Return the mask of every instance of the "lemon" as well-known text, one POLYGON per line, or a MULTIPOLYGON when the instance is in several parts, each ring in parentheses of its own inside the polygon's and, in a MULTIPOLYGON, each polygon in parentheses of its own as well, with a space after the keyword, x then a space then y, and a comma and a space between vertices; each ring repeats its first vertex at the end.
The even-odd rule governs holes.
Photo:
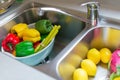
POLYGON ((87 58, 92 60, 95 64, 98 64, 100 61, 100 52, 95 48, 93 48, 89 50, 87 54, 87 58))
POLYGON ((80 61, 83 59, 78 55, 73 53, 69 55, 68 55, 65 60, 65 61, 75 67, 78 67, 80 63, 80 61))
POLYGON ((106 48, 102 48, 100 51, 101 61, 104 63, 108 63, 110 60, 112 54, 110 50, 111 49, 106 48))
POLYGON ((95 76, 97 71, 97 66, 96 65, 92 60, 88 59, 84 59, 81 63, 81 68, 85 70, 89 76, 95 76))
POLYGON ((65 62, 62 62, 59 66, 59 71, 60 75, 63 79, 64 80, 72 80, 72 79, 73 75, 72 77, 74 71, 75 71, 76 68, 70 64, 65 62))
POLYGON ((88 76, 86 71, 84 69, 80 68, 79 68, 75 70, 73 74, 73 80, 88 80, 88 76))
POLYGON ((85 43, 81 42, 79 43, 78 43, 72 51, 72 53, 74 53, 78 55, 82 58, 85 58, 88 51, 88 45, 85 43))
POLYGON ((118 78, 116 78, 112 80, 120 80, 120 77, 116 77, 118 78))

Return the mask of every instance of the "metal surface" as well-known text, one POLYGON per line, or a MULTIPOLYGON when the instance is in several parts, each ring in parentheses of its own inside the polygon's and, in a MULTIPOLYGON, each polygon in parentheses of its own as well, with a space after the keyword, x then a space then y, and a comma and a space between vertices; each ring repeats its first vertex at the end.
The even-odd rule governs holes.
MULTIPOLYGON (((35 22, 40 19, 49 19, 51 20, 53 24, 59 24, 62 26, 57 36, 56 35, 55 43, 54 47, 51 53, 44 64, 40 64, 36 66, 32 67, 47 74, 57 79, 58 80, 72 80, 72 75, 74 70, 79 67, 80 63, 80 61, 86 57, 87 50, 93 47, 100 49, 104 47, 107 47, 114 51, 115 48, 119 48, 120 42, 119 43, 120 39, 119 35, 120 33, 120 23, 115 22, 114 19, 110 19, 103 17, 99 17, 102 18, 100 24, 94 27, 87 26, 84 24, 90 22, 86 19, 85 18, 86 16, 84 12, 79 12, 59 7, 41 4, 38 0, 30 0, 32 1, 27 1, 18 8, 15 10, 7 14, 7 16, 0 20, 0 42, 4 38, 12 26, 18 23, 23 22, 28 23, 26 24, 31 24, 35 22)), ((94 77, 90 77, 89 80, 107 80, 108 75, 109 73, 107 69, 107 65, 100 63, 98 66, 98 70, 96 76, 94 77)))
MULTIPOLYGON (((69 46, 65 47, 67 48, 62 51, 65 51, 66 51, 67 56, 65 54, 64 57, 58 64, 59 73, 63 80, 72 80, 72 75, 75 69, 81 66, 80 65, 81 60, 85 59, 88 51, 91 48, 97 48, 99 50, 104 47, 108 48, 112 51, 116 49, 116 48, 120 48, 120 38, 119 33, 120 35, 120 29, 119 25, 115 25, 107 23, 105 24, 104 24, 97 26, 93 28, 88 29, 76 37, 70 45, 69 43, 69 46), (66 50, 70 50, 68 53, 66 50), (70 46, 71 46, 72 46, 71 48, 70 46), (73 49, 73 45, 74 47, 73 49)), ((107 80, 109 79, 109 75, 108 66, 107 64, 99 63, 97 66, 97 72, 95 76, 96 77, 89 77, 89 80, 107 80)), ((64 52, 62 52, 64 53, 66 52, 64 52)))
POLYGON ((9 6, 10 6, 16 1, 14 0, 0 0, 0 15, 4 13, 8 10, 9 6))
POLYGON ((99 12, 98 14, 99 10, 99 3, 97 2, 89 2, 81 4, 83 6, 87 6, 87 19, 90 20, 91 26, 93 26, 94 27, 95 25, 96 27, 99 21, 99 12))

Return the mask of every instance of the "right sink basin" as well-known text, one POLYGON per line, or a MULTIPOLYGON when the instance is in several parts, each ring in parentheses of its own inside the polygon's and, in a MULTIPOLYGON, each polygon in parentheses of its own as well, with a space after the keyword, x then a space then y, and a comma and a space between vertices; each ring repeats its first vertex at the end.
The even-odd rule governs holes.
MULTIPOLYGON (((75 46, 68 49, 71 50, 67 52, 67 56, 66 56, 59 62, 58 67, 58 73, 63 80, 73 80, 73 72, 78 68, 80 68, 81 61, 85 59, 86 59, 87 55, 87 53, 91 48, 95 48, 99 50, 103 48, 107 48, 111 50, 112 53, 115 49, 120 48, 120 28, 119 23, 115 23, 115 26, 114 23, 110 22, 111 23, 113 24, 110 24, 109 25, 109 20, 107 23, 107 21, 102 24, 98 26, 89 28, 87 30, 74 39, 75 40, 71 45, 75 46)), ((109 75, 108 64, 105 64, 101 62, 97 65, 97 72, 95 76, 93 77, 89 77, 89 80, 107 80, 109 79, 109 75)))

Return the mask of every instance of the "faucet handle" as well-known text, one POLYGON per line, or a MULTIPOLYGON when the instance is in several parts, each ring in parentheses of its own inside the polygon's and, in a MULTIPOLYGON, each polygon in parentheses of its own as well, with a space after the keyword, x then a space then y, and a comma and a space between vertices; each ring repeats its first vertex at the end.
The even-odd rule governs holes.
POLYGON ((93 6, 91 5, 96 5, 98 7, 99 6, 99 2, 85 2, 87 3, 82 3, 81 6, 89 5, 93 6))

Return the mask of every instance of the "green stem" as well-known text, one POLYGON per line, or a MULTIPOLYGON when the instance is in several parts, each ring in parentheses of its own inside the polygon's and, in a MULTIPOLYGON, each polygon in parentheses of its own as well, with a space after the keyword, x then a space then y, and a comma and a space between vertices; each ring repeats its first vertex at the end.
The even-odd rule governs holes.
POLYGON ((13 50, 12 43, 9 43, 7 44, 10 49, 11 54, 13 50))
POLYGON ((120 75, 120 65, 117 65, 117 69, 116 67, 117 71, 116 74, 119 75, 120 75))
POLYGON ((40 44, 35 48, 35 52, 39 52, 37 51, 41 50, 48 45, 51 40, 55 37, 58 32, 58 30, 59 30, 61 26, 59 25, 60 26, 55 25, 49 34, 41 43, 42 44, 40 44))

